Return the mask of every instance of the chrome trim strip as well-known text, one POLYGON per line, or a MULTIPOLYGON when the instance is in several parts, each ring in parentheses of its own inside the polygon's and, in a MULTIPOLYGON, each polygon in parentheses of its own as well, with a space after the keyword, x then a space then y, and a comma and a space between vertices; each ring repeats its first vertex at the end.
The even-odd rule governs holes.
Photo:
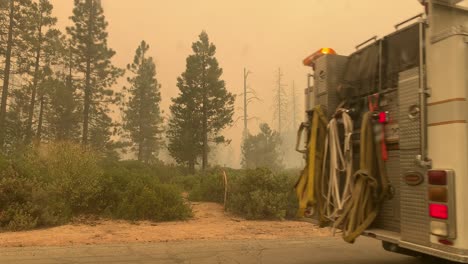
POLYGON ((449 99, 433 102, 427 104, 428 106, 432 106, 442 104, 458 101, 466 102, 466 98, 451 98, 453 99, 449 99))
POLYGON ((453 120, 451 121, 447 121, 436 123, 430 123, 429 122, 428 127, 438 126, 454 124, 465 124, 468 122, 465 120, 453 120))

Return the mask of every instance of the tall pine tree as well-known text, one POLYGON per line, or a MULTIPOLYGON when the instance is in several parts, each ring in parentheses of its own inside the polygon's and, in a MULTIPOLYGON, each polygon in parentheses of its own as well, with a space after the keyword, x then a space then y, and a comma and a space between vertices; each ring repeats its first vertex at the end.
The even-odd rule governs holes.
POLYGON ((30 87, 30 100, 28 112, 28 118, 26 126, 26 136, 25 140, 26 144, 30 143, 33 135, 33 126, 34 112, 36 107, 37 95, 37 89, 41 79, 41 77, 45 77, 45 74, 47 65, 44 65, 44 56, 51 56, 51 54, 44 52, 44 51, 48 41, 53 41, 57 36, 50 27, 56 24, 57 20, 55 17, 52 17, 52 11, 53 7, 48 0, 39 0, 39 3, 33 2, 28 10, 28 17, 30 21, 28 30, 25 35, 25 39, 29 45, 28 46, 28 51, 32 54, 33 60, 30 64, 34 66, 31 71, 32 79, 32 83, 30 87))
POLYGON ((94 147, 101 148, 106 147, 108 142, 110 141, 112 120, 109 116, 110 111, 109 104, 114 102, 114 93, 110 88, 123 73, 123 70, 117 68, 112 65, 111 59, 116 53, 108 47, 107 42, 108 34, 106 30, 108 24, 105 19, 104 12, 100 0, 74 0, 75 7, 74 7, 72 19, 74 25, 67 28, 67 32, 71 35, 71 41, 74 52, 74 60, 77 71, 81 73, 84 80, 81 86, 83 93, 82 143, 85 144, 91 143, 94 147))
MULTIPOLYGON (((3 58, 4 65, 2 69, 3 84, 2 87, 0 105, 0 148, 3 149, 8 130, 7 123, 7 106, 10 95, 10 83, 12 72, 12 67, 15 62, 15 56, 20 54, 23 42, 21 38, 21 32, 27 24, 23 23, 26 21, 21 18, 25 16, 25 7, 32 3, 28 0, 3 0, 0 6, 1 26, 0 30, 1 34, 0 52, 3 58)), ((18 56, 16 60, 21 61, 19 56, 18 56)))
POLYGON ((171 156, 175 159, 177 163, 188 167, 191 174, 195 172, 195 167, 198 163, 198 158, 203 154, 203 137, 201 132, 200 125, 202 118, 199 105, 197 103, 194 99, 197 95, 198 91, 185 86, 182 77, 178 77, 178 86, 180 90, 180 93, 178 97, 172 99, 173 104, 170 106, 171 116, 166 134, 168 141, 169 139, 168 149, 171 156))
POLYGON ((188 56, 186 64, 186 70, 178 79, 177 85, 180 91, 179 97, 173 99, 173 105, 171 106, 172 118, 169 125, 168 137, 169 139, 169 150, 171 154, 176 160, 186 163, 193 170, 198 157, 201 155, 202 159, 202 169, 205 170, 208 166, 209 143, 213 143, 217 144, 226 142, 226 139, 219 133, 233 122, 232 118, 234 111, 234 106, 235 96, 226 90, 225 83, 221 78, 223 72, 218 63, 215 57, 216 49, 215 45, 209 41, 208 34, 203 31, 199 36, 199 40, 191 45, 194 54, 188 56))
POLYGON ((148 162, 154 158, 158 151, 161 143, 162 121, 160 106, 161 97, 160 92, 160 86, 156 78, 156 66, 152 57, 146 56, 150 46, 144 41, 142 41, 135 54, 133 62, 126 67, 133 75, 127 79, 131 87, 123 89, 129 96, 128 100, 124 104, 124 128, 128 133, 132 141, 136 146, 139 161, 148 162))
POLYGON ((55 140, 78 141, 80 134, 79 130, 80 114, 80 110, 76 95, 76 90, 73 81, 73 55, 68 41, 61 37, 54 42, 50 42, 50 48, 58 55, 54 58, 57 63, 55 73, 53 78, 48 79, 43 88, 49 87, 49 89, 44 89, 47 95, 49 102, 49 108, 46 114, 46 119, 49 126, 49 136, 55 140))

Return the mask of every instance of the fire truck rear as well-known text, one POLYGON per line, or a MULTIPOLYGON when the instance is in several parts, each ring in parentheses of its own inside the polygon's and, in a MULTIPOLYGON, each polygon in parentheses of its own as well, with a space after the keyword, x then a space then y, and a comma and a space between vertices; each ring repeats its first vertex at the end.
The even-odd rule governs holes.
POLYGON ((385 249, 399 253, 431 255, 468 264, 468 190, 468 124, 468 8, 467 1, 455 0, 421 0, 424 12, 397 25, 394 32, 381 38, 375 37, 357 46, 355 52, 347 56, 339 55, 331 48, 321 49, 304 60, 304 64, 313 68, 312 80, 306 91, 307 122, 303 123, 298 134, 306 137, 305 149, 300 149, 303 141, 298 138, 298 151, 303 153, 308 163, 296 186, 300 203, 299 216, 312 216, 324 226, 331 226, 341 233, 346 241, 352 243, 360 234, 382 240, 385 249))

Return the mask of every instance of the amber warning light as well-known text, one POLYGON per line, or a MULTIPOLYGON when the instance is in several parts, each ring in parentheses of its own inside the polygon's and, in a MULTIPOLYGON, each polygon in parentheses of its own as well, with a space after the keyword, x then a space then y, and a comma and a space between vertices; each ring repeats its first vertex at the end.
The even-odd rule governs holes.
POLYGON ((332 54, 336 55, 336 51, 331 48, 321 48, 321 49, 317 51, 303 60, 303 64, 306 66, 315 67, 315 61, 323 55, 332 54))

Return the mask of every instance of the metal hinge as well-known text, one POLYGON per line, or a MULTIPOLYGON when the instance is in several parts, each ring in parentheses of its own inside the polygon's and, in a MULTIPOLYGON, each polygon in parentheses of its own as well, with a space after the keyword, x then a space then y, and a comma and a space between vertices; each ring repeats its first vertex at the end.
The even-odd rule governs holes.
POLYGON ((422 93, 426 94, 427 97, 431 97, 432 95, 432 89, 429 87, 424 90, 420 89, 419 90, 420 95, 422 93))
POLYGON ((427 158, 423 158, 422 155, 417 155, 415 161, 417 165, 424 168, 431 169, 432 167, 432 159, 427 158))

